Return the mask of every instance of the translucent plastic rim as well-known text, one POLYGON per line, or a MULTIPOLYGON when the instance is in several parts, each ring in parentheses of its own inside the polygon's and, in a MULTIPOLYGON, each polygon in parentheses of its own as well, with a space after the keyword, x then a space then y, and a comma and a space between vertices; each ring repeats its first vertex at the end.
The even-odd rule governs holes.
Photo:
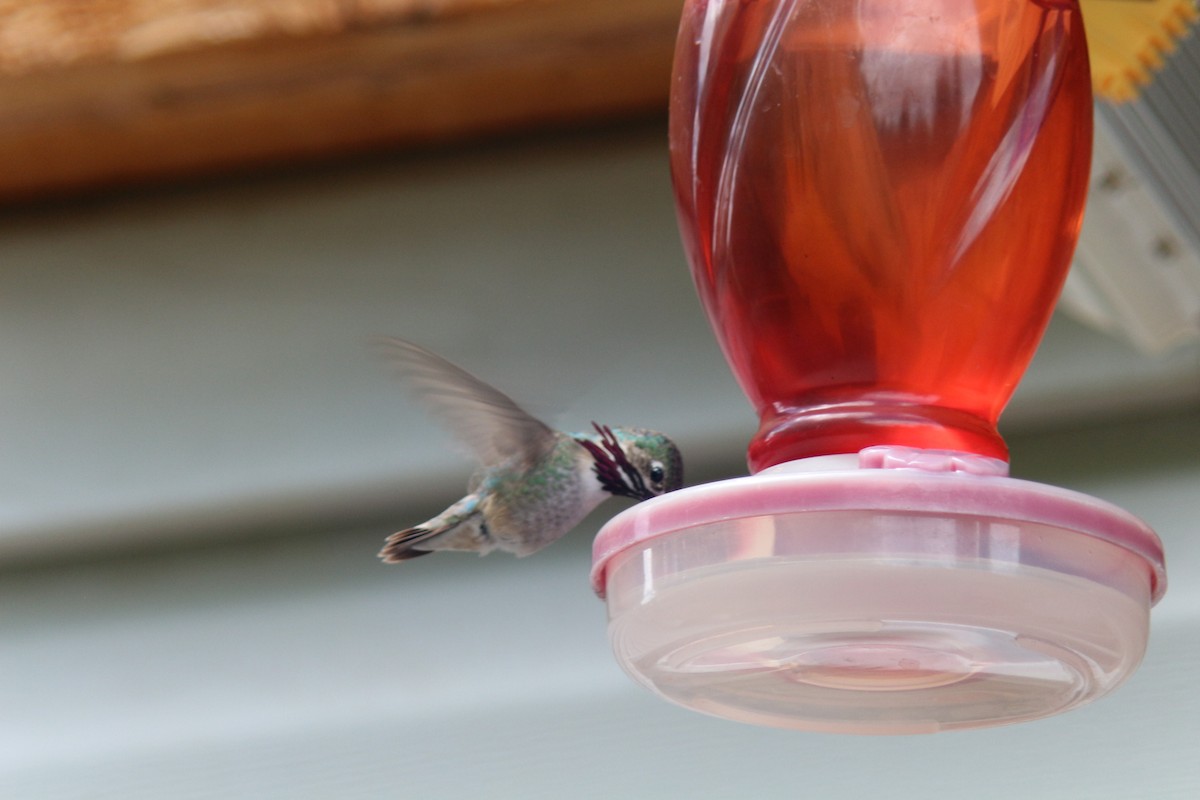
POLYGON ((767 473, 691 487, 640 503, 613 518, 598 534, 593 545, 592 585, 599 597, 605 597, 606 568, 613 556, 658 537, 716 521, 811 511, 911 512, 1001 519, 1047 525, 1105 541, 1121 547, 1142 560, 1151 574, 1151 605, 1160 601, 1167 585, 1163 548, 1155 532, 1137 517, 1111 503, 1071 490, 1007 477, 956 472, 932 472, 916 469, 849 469, 840 471, 767 473))

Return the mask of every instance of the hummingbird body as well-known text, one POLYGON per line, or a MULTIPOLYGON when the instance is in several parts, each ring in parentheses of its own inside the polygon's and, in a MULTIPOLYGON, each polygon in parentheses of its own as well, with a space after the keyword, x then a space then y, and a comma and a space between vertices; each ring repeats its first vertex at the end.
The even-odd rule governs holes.
POLYGON ((608 496, 619 495, 644 500, 682 486, 682 461, 676 446, 662 434, 640 428, 611 428, 593 423, 594 434, 568 434, 553 430, 519 408, 510 398, 461 369, 419 346, 397 339, 385 339, 379 344, 428 404, 473 451, 483 465, 470 482, 467 495, 430 520, 389 536, 380 557, 392 564, 440 550, 474 551, 483 554, 499 549, 524 557, 564 536, 608 496))
MULTIPOLYGON (((573 528, 609 495, 590 472, 593 458, 573 437, 556 432, 556 443, 540 461, 527 470, 519 464, 502 464, 478 475, 469 494, 429 521, 394 536, 393 544, 403 547, 409 558, 425 554, 434 549, 475 551, 484 554, 498 548, 524 557, 556 540, 573 528)), ((401 555, 400 547, 391 547, 391 556, 401 555)))

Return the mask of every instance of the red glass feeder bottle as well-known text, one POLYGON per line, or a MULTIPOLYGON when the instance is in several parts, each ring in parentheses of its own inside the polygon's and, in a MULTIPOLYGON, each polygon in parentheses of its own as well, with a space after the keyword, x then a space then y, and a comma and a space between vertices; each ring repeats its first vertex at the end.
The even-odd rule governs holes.
POLYGON ((1116 507, 1078 493, 1007 478, 1007 451, 995 425, 1043 333, 1069 266, 1082 218, 1090 162, 1092 101, 1085 39, 1077 0, 687 0, 678 39, 671 107, 671 157, 681 232, 697 289, 727 359, 762 423, 749 449, 750 477, 685 489, 633 507, 608 523, 596 539, 593 580, 607 600, 614 651, 631 676, 671 701, 712 714, 765 725, 840 732, 909 733, 1010 723, 1060 712, 1109 692, 1135 669, 1145 650, 1149 608, 1166 589, 1161 544, 1149 527, 1116 507))

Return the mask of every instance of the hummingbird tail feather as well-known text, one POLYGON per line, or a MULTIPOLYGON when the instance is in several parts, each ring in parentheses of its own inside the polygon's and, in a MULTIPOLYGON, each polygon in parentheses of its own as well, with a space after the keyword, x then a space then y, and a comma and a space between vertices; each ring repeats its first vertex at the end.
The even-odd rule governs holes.
POLYGON ((479 496, 472 493, 436 517, 420 525, 396 532, 387 537, 384 547, 378 555, 386 563, 397 563, 426 555, 438 550, 474 551, 485 555, 497 546, 488 531, 482 515, 479 511, 479 496))
POLYGON ((415 545, 428 540, 438 533, 419 526, 393 533, 387 538, 379 556, 386 564, 398 563, 422 556, 431 554, 434 549, 420 549, 415 545))

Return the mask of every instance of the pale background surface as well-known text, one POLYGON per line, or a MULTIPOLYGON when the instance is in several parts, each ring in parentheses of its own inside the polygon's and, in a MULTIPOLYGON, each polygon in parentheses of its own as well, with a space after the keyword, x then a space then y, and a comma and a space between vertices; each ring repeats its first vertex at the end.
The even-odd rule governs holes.
POLYGON ((669 707, 623 678, 606 649, 602 606, 587 589, 589 528, 531 560, 439 556, 390 570, 373 561, 383 534, 434 512, 459 494, 470 466, 367 355, 365 339, 380 332, 422 341, 509 391, 557 424, 581 430, 593 419, 663 428, 680 440, 694 481, 738 473, 754 420, 721 359, 691 290, 675 232, 660 128, 535 141, 293 176, 0 217, 0 795, 6 798, 709 797, 866 797, 1179 798, 1200 796, 1200 548, 1194 511, 1200 482, 1200 350, 1195 345, 1155 359, 1059 318, 1005 419, 1017 475, 1084 490, 1129 508, 1155 525, 1168 547, 1171 589, 1157 610, 1148 662, 1117 695, 1061 718, 995 731, 898 739, 847 738, 756 730, 669 707))

